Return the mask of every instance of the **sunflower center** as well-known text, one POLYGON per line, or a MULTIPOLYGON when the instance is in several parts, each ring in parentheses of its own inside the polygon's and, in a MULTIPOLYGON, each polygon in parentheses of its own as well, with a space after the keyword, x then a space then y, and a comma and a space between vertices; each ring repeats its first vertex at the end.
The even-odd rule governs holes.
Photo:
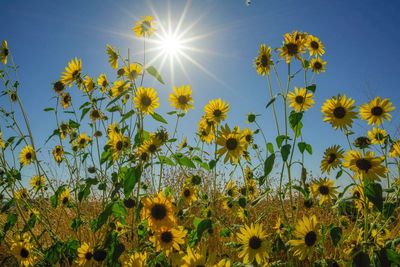
POLYGON ((59 154, 61 153, 61 148, 59 147, 56 148, 56 153, 59 154))
POLYGON ((353 194, 354 198, 358 199, 362 196, 361 195, 359 191, 355 191, 353 194))
POLYGON ((64 85, 61 81, 57 81, 54 85, 54 89, 56 92, 60 92, 64 90, 64 85))
POLYGON ((235 139, 237 138, 231 138, 233 137, 229 138, 226 142, 226 146, 228 150, 235 150, 237 148, 238 144, 237 140, 235 139))
POLYGON ((346 112, 345 108, 340 106, 341 107, 336 107, 333 112, 334 117, 338 119, 341 119, 345 117, 346 113, 346 112))
POLYGON ((381 116, 383 113, 383 109, 381 107, 377 106, 373 107, 371 110, 371 114, 375 116, 381 116))
POLYGON ((116 149, 120 151, 121 149, 122 151, 123 146, 123 142, 121 141, 117 141, 116 144, 116 149))
POLYGON ((64 197, 62 200, 63 205, 66 205, 68 202, 69 201, 68 197, 64 197))
POLYGON ((166 231, 166 232, 161 233, 161 240, 165 243, 169 243, 173 240, 173 236, 171 232, 170 231, 166 231))
POLYGON ((182 105, 183 105, 187 104, 188 100, 186 96, 182 95, 178 97, 178 102, 182 105))
POLYGON ((250 142, 252 138, 253 137, 249 134, 245 136, 245 140, 248 142, 250 142))
POLYGON ((249 247, 254 250, 256 250, 260 248, 262 244, 262 242, 260 238, 256 236, 252 236, 249 240, 249 247))
POLYGON ((311 48, 315 50, 319 49, 319 43, 315 41, 311 41, 310 44, 311 48))
POLYGON ((149 96, 145 95, 143 97, 142 95, 141 102, 142 105, 147 107, 150 106, 152 101, 151 100, 149 96))
POLYGON ((312 246, 316 243, 317 239, 317 235, 314 231, 310 231, 312 232, 309 232, 305 235, 304 240, 306 245, 310 247, 311 246, 312 246))
POLYGON ((189 189, 185 189, 183 193, 185 197, 189 197, 191 194, 190 190, 189 189))
POLYGON ((28 154, 27 152, 25 156, 27 160, 29 160, 33 157, 32 156, 31 152, 28 152, 28 154))
POLYGON ((150 22, 146 21, 143 21, 142 26, 143 31, 149 31, 151 27, 151 26, 150 22))
POLYGON ((233 191, 234 190, 230 189, 228 190, 227 191, 227 195, 232 196, 233 196, 233 191))
POLYGON ((330 153, 332 154, 329 154, 327 162, 329 164, 333 163, 337 158, 336 154, 334 153, 330 153))
POLYGON ((104 87, 106 87, 108 84, 109 83, 105 80, 103 80, 102 85, 104 87))
POLYGON ((328 195, 329 193, 329 188, 325 185, 321 185, 320 187, 319 185, 319 189, 318 187, 320 193, 322 194, 320 195, 328 195))
POLYGON ((30 254, 28 250, 25 248, 21 248, 20 255, 22 258, 28 258, 29 254, 30 254))
POLYGON ((149 149, 150 152, 153 153, 157 150, 157 146, 155 144, 151 144, 148 149, 149 149))
POLYGON ((216 117, 220 117, 222 115, 222 111, 218 109, 217 109, 213 111, 213 115, 216 117))
POLYGON ((157 220, 161 220, 165 218, 167 215, 167 210, 165 206, 161 204, 156 204, 152 207, 151 212, 151 214, 153 218, 157 220))
POLYGON ((85 255, 85 259, 87 260, 91 260, 91 259, 93 256, 94 255, 90 252, 87 252, 85 255))
POLYGON ((261 66, 263 67, 267 67, 269 62, 269 59, 267 55, 262 55, 261 58, 260 63, 261 61, 261 66))
POLYGON ((296 95, 295 101, 296 103, 301 104, 304 102, 304 97, 300 95, 298 95, 297 97, 296 95))
POLYGON ((9 49, 5 48, 3 50, 4 55, 7 56, 8 56, 9 52, 9 49))
POLYGON ((92 113, 92 117, 95 118, 99 118, 100 116, 100 114, 98 110, 93 110, 92 113))
POLYGON ((381 133, 377 133, 375 136, 376 139, 379 140, 383 140, 384 139, 384 135, 381 133))
POLYGON ((77 78, 79 76, 79 72, 80 71, 76 70, 72 73, 72 77, 75 78, 77 78))
POLYGON ((86 140, 83 138, 82 137, 79 141, 80 144, 83 145, 86 143, 86 140))
POLYGON ((356 165, 359 169, 363 171, 368 172, 368 170, 372 168, 372 165, 370 161, 364 158, 363 158, 356 160, 356 165))
POLYGON ((314 68, 314 69, 318 70, 322 69, 322 64, 318 61, 316 61, 313 66, 314 68))
POLYGON ((297 54, 298 52, 298 45, 294 43, 289 43, 285 45, 287 49, 288 54, 292 56, 297 54))

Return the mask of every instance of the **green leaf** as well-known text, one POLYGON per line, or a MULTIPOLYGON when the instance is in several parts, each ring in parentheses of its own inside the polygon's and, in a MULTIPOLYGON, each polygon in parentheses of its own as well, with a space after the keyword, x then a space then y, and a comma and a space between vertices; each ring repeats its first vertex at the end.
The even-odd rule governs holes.
POLYGON ((140 178, 142 173, 140 164, 139 166, 138 164, 137 166, 129 168, 124 175, 123 182, 124 180, 124 194, 126 198, 128 198, 132 192, 135 186, 138 182, 140 178))
POLYGON ((290 153, 291 147, 291 145, 289 144, 285 144, 287 145, 282 146, 281 151, 281 153, 283 161, 285 161, 286 162, 290 153))
POLYGON ((306 151, 311 155, 312 153, 312 147, 311 145, 304 142, 299 142, 298 145, 298 147, 301 153, 303 154, 305 150, 306 151))
POLYGON ((396 204, 392 202, 385 202, 383 206, 383 216, 384 214, 385 218, 387 218, 391 217, 396 209, 396 204))
POLYGON ((176 166, 176 164, 169 158, 165 156, 161 155, 159 157, 160 162, 164 164, 166 164, 172 166, 176 166))
POLYGON ((104 150, 101 155, 100 163, 101 165, 105 163, 107 161, 111 159, 111 152, 108 148, 107 150, 104 150))
POLYGON ((231 232, 229 228, 226 227, 220 230, 220 236, 223 237, 229 237, 231 232))
POLYGON ((204 232, 205 231, 211 229, 212 229, 212 221, 209 219, 203 219, 197 224, 196 228, 197 240, 199 241, 201 238, 204 232))
POLYGON ((73 128, 79 128, 80 124, 70 119, 69 122, 69 126, 73 128))
POLYGON ((313 93, 315 93, 316 89, 316 84, 313 84, 308 86, 305 88, 313 93))
POLYGON ((117 111, 121 111, 121 107, 117 105, 113 106, 109 108, 106 109, 107 111, 112 113, 117 111))
POLYGON ((296 129, 295 128, 301 121, 303 116, 303 112, 299 112, 291 111, 291 112, 289 116, 289 122, 292 129, 296 129))
POLYGON ((48 107, 50 108, 45 108, 44 111, 46 112, 56 110, 54 108, 48 107))
POLYGON ((85 115, 89 112, 90 108, 84 108, 82 111, 81 118, 80 116, 80 121, 82 121, 85 115))
POLYGON ((146 69, 146 70, 149 74, 158 80, 161 84, 165 84, 161 76, 158 72, 155 67, 151 66, 146 69))
POLYGON ((378 183, 368 183, 365 185, 364 192, 364 193, 367 197, 374 205, 379 211, 382 211, 383 209, 383 203, 382 190, 382 186, 378 183))
POLYGON ((267 102, 266 109, 275 102, 276 98, 276 96, 275 96, 273 97, 272 97, 268 103, 267 102))
POLYGON ((168 124, 168 122, 159 114, 155 112, 151 114, 152 118, 156 120, 157 121, 161 122, 165 124, 168 124))
POLYGON ((290 138, 288 136, 284 135, 280 135, 276 137, 276 141, 278 148, 281 148, 282 144, 284 140, 290 140, 290 138))
POLYGON ((267 149, 269 152, 270 153, 274 153, 274 148, 272 143, 270 142, 268 143, 267 144, 267 149))
POLYGON ((116 218, 122 222, 125 222, 125 219, 127 215, 127 212, 124 206, 124 205, 121 200, 117 200, 119 201, 114 202, 112 206, 112 213, 116 218))
POLYGON ((135 112, 133 109, 123 115, 120 122, 122 123, 124 121, 130 117, 134 114, 135 114, 135 112))
POLYGON ((336 248, 338 244, 341 239, 342 233, 342 228, 338 227, 335 227, 331 228, 329 232, 332 242, 332 243, 336 248))
POLYGON ((400 265, 400 254, 393 250, 388 248, 389 249, 386 249, 387 258, 393 263, 399 265, 400 265))
POLYGON ((97 220, 95 225, 94 226, 94 230, 95 232, 99 230, 107 221, 109 217, 112 213, 113 209, 113 203, 109 203, 103 211, 99 216, 97 220))
POLYGON ((185 156, 179 157, 175 155, 174 157, 178 164, 182 165, 180 166, 185 166, 191 168, 196 168, 196 167, 192 160, 191 160, 187 157, 185 156))
POLYGON ((341 171, 340 169, 336 175, 336 179, 340 178, 342 176, 343 172, 342 168, 341 171))
POLYGON ((273 153, 265 160, 264 165, 264 178, 266 178, 271 172, 274 166, 275 158, 275 153, 273 153))

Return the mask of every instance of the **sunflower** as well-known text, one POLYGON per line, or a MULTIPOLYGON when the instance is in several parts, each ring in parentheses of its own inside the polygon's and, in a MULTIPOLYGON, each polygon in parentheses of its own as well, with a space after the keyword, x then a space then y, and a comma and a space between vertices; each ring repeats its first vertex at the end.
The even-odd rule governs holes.
POLYGON ((198 134, 202 142, 211 143, 214 139, 215 138, 214 129, 214 123, 208 120, 203 116, 200 120, 198 124, 198 134))
POLYGON ((372 180, 379 180, 379 177, 383 177, 388 172, 387 168, 381 165, 383 161, 382 157, 375 157, 374 152, 370 151, 366 151, 365 153, 361 153, 360 150, 351 150, 346 153, 344 160, 343 166, 350 169, 356 174, 355 178, 359 178, 363 180, 365 179, 372 180))
POLYGON ((150 240, 153 244, 157 252, 158 251, 163 251, 167 256, 168 257, 174 250, 176 251, 180 251, 180 245, 183 245, 185 243, 184 239, 187 233, 187 231, 181 226, 177 226, 179 227, 173 228, 163 227, 152 236, 149 238, 150 240))
POLYGON ((142 71, 142 67, 138 64, 136 63, 132 63, 128 66, 124 66, 124 75, 125 75, 127 79, 134 80, 138 78, 142 71))
POLYGON ((320 235, 318 229, 318 224, 316 216, 312 215, 311 217, 304 217, 298 221, 295 227, 294 236, 296 238, 288 241, 289 245, 293 248, 294 252, 294 256, 298 256, 302 260, 307 259, 305 258, 311 259, 314 249, 320 238, 320 235))
POLYGON ((104 115, 101 110, 97 109, 98 108, 93 108, 90 112, 89 116, 93 123, 94 123, 98 120, 100 120, 104 119, 104 115))
POLYGON ((147 88, 139 87, 135 94, 133 101, 134 101, 135 107, 145 114, 153 114, 155 109, 159 107, 159 99, 157 95, 157 92, 152 88, 147 88))
POLYGON ((270 66, 274 64, 273 63, 271 59, 271 47, 267 47, 266 44, 261 44, 260 47, 258 56, 256 57, 254 61, 257 73, 263 76, 264 76, 270 73, 270 66))
POLYGON ((241 258, 243 258, 243 264, 250 264, 255 261, 259 264, 265 263, 268 258, 268 252, 267 233, 263 228, 262 224, 253 224, 253 222, 250 226, 246 225, 244 227, 240 228, 240 232, 237 233, 238 242, 242 245, 242 249, 238 255, 241 258))
POLYGON ((354 205, 359 212, 363 213, 365 205, 367 205, 368 209, 372 209, 373 207, 373 203, 365 196, 364 192, 364 188, 362 184, 358 185, 355 185, 352 189, 352 194, 354 205))
POLYGON ((37 191, 44 187, 46 181, 45 177, 44 177, 40 175, 36 175, 31 178, 30 183, 31 187, 36 191, 37 191))
POLYGON ((21 150, 21 151, 19 155, 19 159, 21 164, 24 166, 26 166, 33 162, 36 158, 36 154, 32 146, 28 145, 21 150))
POLYGON ((389 156, 393 158, 400 157, 400 140, 395 140, 391 145, 389 151, 389 156))
POLYGON ((159 191, 158 195, 153 198, 147 197, 143 198, 143 204, 144 206, 142 212, 142 220, 148 219, 149 227, 153 229, 153 230, 157 230, 164 226, 167 227, 172 227, 176 223, 176 219, 174 213, 175 209, 170 199, 165 197, 163 193, 159 191))
POLYGON ((36 257, 33 252, 33 248, 31 244, 28 242, 20 241, 16 241, 18 242, 12 242, 11 247, 11 252, 15 257, 18 261, 20 265, 25 267, 30 266, 34 266, 35 260, 36 262, 36 257))
POLYGON ((215 254, 213 253, 207 253, 207 251, 205 248, 197 249, 192 249, 192 248, 188 246, 187 249, 187 253, 186 255, 182 257, 182 260, 181 267, 209 266, 213 266, 212 265, 215 259, 215 254))
POLYGON ((54 83, 53 84, 53 90, 58 94, 62 94, 63 90, 64 92, 65 87, 64 83, 62 81, 58 81, 54 83))
POLYGON ((93 258, 94 249, 85 242, 83 242, 81 246, 77 249, 78 255, 77 264, 80 266, 85 266, 83 265, 92 266, 90 265, 94 263, 93 258))
POLYGON ((330 204, 331 200, 335 198, 337 193, 336 188, 335 186, 334 188, 334 183, 332 180, 325 178, 313 182, 310 187, 311 187, 311 192, 314 197, 315 198, 319 197, 320 199, 319 204, 321 205, 326 202, 330 204))
POLYGON ((70 204, 71 200, 70 192, 68 188, 65 188, 59 196, 59 201, 62 206, 68 206, 70 204))
POLYGON ((129 83, 125 81, 121 80, 116 80, 118 81, 114 81, 113 86, 111 88, 111 96, 113 97, 117 97, 119 96, 126 91, 129 87, 129 83))
POLYGON ((310 63, 310 67, 313 72, 317 74, 322 73, 320 72, 325 72, 327 62, 325 61, 320 58, 313 58, 315 59, 311 59, 310 63))
POLYGON ((309 109, 313 106, 314 102, 313 95, 310 91, 309 93, 305 88, 300 88, 295 87, 293 92, 289 92, 287 96, 291 107, 297 112, 305 111, 309 109))
POLYGON ((107 128, 107 133, 109 137, 115 134, 119 134, 121 130, 119 124, 116 122, 112 122, 114 123, 109 124, 107 128))
POLYGON ((62 140, 64 140, 66 138, 67 134, 69 134, 73 133, 73 129, 68 123, 62 122, 61 124, 60 122, 59 129, 58 128, 59 132, 59 133, 62 140))
POLYGON ((329 147, 324 151, 324 155, 320 165, 320 170, 321 168, 322 173, 326 172, 330 174, 331 169, 335 169, 341 164, 341 160, 343 159, 344 150, 338 145, 334 145, 334 146, 329 147))
POLYGON ((255 179, 250 179, 246 181, 246 185, 245 185, 240 189, 240 193, 245 196, 246 196, 251 200, 252 200, 258 197, 259 193, 259 191, 257 187, 257 184, 255 179))
POLYGON ((226 154, 224 161, 225 164, 229 159, 231 163, 238 163, 241 155, 245 149, 245 142, 242 135, 234 131, 231 131, 228 125, 223 125, 216 141, 217 145, 222 146, 217 152, 218 155, 222 156, 226 154))
POLYGON ((195 187, 189 186, 184 186, 182 190, 181 191, 181 195, 187 205, 190 205, 197 200, 197 190, 195 187))
POLYGON ((182 150, 188 146, 187 139, 187 137, 184 137, 178 146, 178 151, 182 150))
POLYGON ((109 136, 108 145, 110 146, 113 160, 115 161, 116 160, 122 155, 124 151, 129 148, 130 144, 130 138, 125 136, 120 133, 116 134, 114 134, 109 136))
POLYGON ((78 137, 75 141, 75 145, 79 148, 84 149, 92 139, 88 136, 87 135, 86 133, 83 133, 78 136, 78 137))
POLYGON ((61 95, 61 105, 63 109, 65 109, 69 107, 71 105, 72 101, 71 95, 67 92, 66 92, 62 94, 61 95))
POLYGON ((113 47, 108 44, 106 46, 106 53, 107 53, 109 58, 108 60, 110 64, 113 69, 117 69, 118 67, 118 54, 114 49, 113 47))
POLYGON ((154 26, 153 17, 151 16, 144 16, 146 17, 142 17, 142 19, 136 22, 134 28, 132 29, 138 38, 139 37, 149 37, 153 34, 155 30, 154 26))
POLYGON ((106 76, 106 74, 100 74, 97 80, 97 83, 100 88, 101 92, 103 92, 104 93, 107 89, 108 85, 109 87, 109 82, 106 76))
POLYGON ((152 155, 159 151, 161 144, 160 140, 157 138, 151 138, 146 140, 145 140, 143 144, 139 146, 138 151, 140 153, 145 152, 150 155, 152 155))
POLYGON ((279 216, 276 221, 275 226, 272 228, 274 229, 276 234, 282 239, 283 239, 284 231, 285 229, 284 225, 281 220, 281 217, 279 216))
POLYGON ((309 36, 308 34, 307 42, 306 40, 305 45, 309 51, 311 57, 312 56, 317 56, 315 57, 321 56, 325 53, 324 46, 317 36, 316 37, 310 34, 309 36))
POLYGON ((385 141, 387 137, 387 132, 383 129, 374 127, 372 130, 368 131, 368 136, 371 141, 372 144, 380 144, 380 145, 384 144, 385 141))
POLYGON ((28 212, 28 216, 30 219, 34 217, 37 217, 35 218, 39 217, 40 213, 36 208, 30 208, 28 212))
POLYGON ((6 65, 7 63, 9 52, 8 44, 6 40, 3 40, 2 43, 0 51, 0 59, 3 64, 6 65))
POLYGON ((253 135, 254 134, 252 130, 248 128, 246 128, 241 131, 241 134, 246 144, 247 145, 251 144, 254 140, 253 135))
POLYGON ((123 267, 144 267, 148 265, 146 265, 147 257, 147 253, 145 252, 139 253, 141 252, 136 252, 132 254, 127 256, 123 261, 122 264, 123 267))
POLYGON ((225 191, 226 195, 232 198, 235 198, 238 194, 238 188, 234 180, 232 179, 227 183, 225 191))
POLYGON ((230 267, 232 266, 231 263, 230 259, 223 259, 218 262, 218 263, 213 265, 213 267, 230 267))
POLYGON ((284 36, 284 40, 283 44, 281 48, 278 48, 278 51, 280 51, 279 56, 280 57, 286 60, 286 62, 288 65, 291 61, 292 57, 296 58, 296 59, 300 60, 300 54, 304 53, 304 38, 300 37, 302 36, 296 32, 294 33, 286 33, 284 36))
POLYGON ((84 87, 84 91, 87 93, 91 93, 94 89, 95 83, 94 84, 94 80, 93 78, 89 76, 85 76, 83 83, 84 87))
POLYGON ((192 91, 190 85, 183 85, 180 87, 173 87, 173 92, 169 96, 170 105, 179 110, 184 110, 182 111, 188 112, 188 108, 193 109, 193 104, 192 91))
POLYGON ((116 232, 118 236, 120 236, 127 232, 126 226, 121 223, 122 222, 117 221, 115 225, 115 232, 116 232))
POLYGON ((2 133, 0 130, 0 147, 1 149, 5 148, 5 144, 3 138, 2 137, 2 133))
POLYGON ((324 116, 324 122, 329 122, 333 128, 338 129, 344 129, 346 130, 349 126, 351 129, 353 121, 356 117, 356 112, 352 111, 355 109, 354 100, 350 98, 346 98, 346 95, 342 96, 339 93, 338 97, 333 97, 330 99, 326 100, 321 109, 324 116))
POLYGON ((250 167, 247 165, 244 172, 246 181, 253 180, 254 178, 254 174, 250 167))
POLYGON ((384 120, 386 120, 390 121, 392 116, 391 116, 390 112, 394 110, 395 108, 389 100, 388 98, 382 99, 380 97, 376 97, 368 103, 366 103, 360 106, 360 115, 361 119, 365 120, 371 125, 375 125, 380 126, 378 125, 383 124, 384 120))
POLYGON ((228 214, 230 214, 234 213, 237 207, 235 204, 235 202, 231 197, 227 197, 222 200, 222 205, 223 209, 224 209, 230 213, 228 214))
POLYGON ((78 84, 80 83, 80 77, 82 69, 82 63, 81 59, 75 58, 68 62, 68 63, 67 67, 66 67, 64 72, 62 73, 61 80, 64 84, 69 86, 70 87, 72 86, 74 81, 78 84))
POLYGON ((208 102, 208 104, 206 104, 204 108, 205 114, 205 118, 211 122, 217 124, 226 119, 227 113, 229 110, 229 106, 227 103, 220 99, 213 99, 208 102))
POLYGON ((29 198, 29 194, 27 190, 28 189, 22 188, 15 191, 15 199, 20 200, 27 200, 29 198))

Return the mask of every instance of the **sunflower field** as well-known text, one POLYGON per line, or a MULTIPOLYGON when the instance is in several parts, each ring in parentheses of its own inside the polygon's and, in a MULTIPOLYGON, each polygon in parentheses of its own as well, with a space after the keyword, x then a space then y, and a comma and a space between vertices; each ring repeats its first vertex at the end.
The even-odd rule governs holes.
MULTIPOLYGON (((159 99, 156 88, 146 87, 144 76, 164 84, 162 76, 155 67, 146 65, 146 52, 136 59, 107 44, 105 54, 114 73, 113 78, 101 73, 97 78, 84 72, 84 60, 72 58, 53 84, 53 106, 43 109, 54 117, 54 129, 44 141, 57 143, 51 152, 37 146, 19 91, 18 67, 13 61, 13 50, 4 39, 1 44, 0 57, 1 98, 6 105, 0 107, 0 194, 1 198, 0 233, 0 266, 206 266, 224 267, 237 266, 400 266, 400 141, 383 127, 395 108, 391 100, 377 96, 370 101, 359 105, 349 95, 339 94, 325 100, 321 107, 316 107, 314 97, 318 92, 316 77, 326 72, 325 45, 318 37, 306 32, 293 31, 284 34, 282 43, 273 47, 262 43, 252 64, 261 79, 265 80, 267 99, 265 114, 247 114, 248 129, 225 123, 232 106, 222 99, 212 99, 202 108, 203 116, 195 124, 196 136, 181 138, 179 121, 192 119, 189 112, 196 106, 190 85, 172 86, 169 99, 159 99), (321 177, 312 175, 304 159, 313 157, 313 146, 302 133, 304 119, 309 109, 321 109, 323 120, 348 144, 327 147, 320 161, 321 177), (275 138, 271 139, 264 134, 261 116, 270 115, 275 126, 275 138), (361 136, 355 135, 353 127, 356 121, 370 129, 361 136), (156 113, 160 103, 166 102, 173 110, 167 114, 156 113), (63 167, 66 177, 57 177, 52 170, 63 167), (80 90, 81 100, 72 99, 71 90, 80 90), (157 130, 149 130, 149 124, 158 124, 157 130), (169 132, 165 127, 171 124, 174 130, 169 132)), ((153 16, 146 16, 136 22, 132 32, 146 43, 156 31, 153 16)))

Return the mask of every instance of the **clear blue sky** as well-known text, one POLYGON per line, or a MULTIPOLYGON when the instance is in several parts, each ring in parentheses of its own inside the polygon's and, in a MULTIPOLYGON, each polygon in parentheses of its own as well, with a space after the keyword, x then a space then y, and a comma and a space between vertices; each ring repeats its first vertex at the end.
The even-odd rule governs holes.
MULTIPOLYGON (((260 43, 266 43, 276 48, 281 44, 283 33, 295 30, 306 31, 319 37, 326 46, 327 71, 317 78, 316 106, 306 114, 305 122, 305 140, 314 145, 314 160, 308 160, 314 170, 318 170, 319 160, 324 148, 335 143, 343 143, 344 139, 339 133, 323 122, 320 107, 325 99, 339 93, 348 93, 359 105, 372 96, 378 95, 391 98, 396 106, 400 106, 398 78, 400 74, 399 32, 400 18, 398 14, 400 1, 323 1, 253 0, 251 6, 247 8, 243 0, 192 1, 182 28, 200 19, 189 33, 194 36, 207 34, 206 37, 192 43, 197 48, 209 51, 208 53, 187 52, 223 83, 217 81, 188 61, 183 61, 189 80, 178 69, 174 81, 170 81, 168 69, 164 69, 161 73, 166 81, 165 87, 147 78, 147 83, 154 86, 158 91, 161 98, 160 114, 171 110, 166 97, 174 84, 190 83, 194 93, 196 110, 189 113, 182 125, 185 132, 192 132, 202 112, 203 105, 211 98, 221 97, 231 104, 228 123, 245 126, 245 114, 252 112, 262 114, 260 121, 269 138, 275 134, 271 113, 264 108, 267 101, 266 81, 256 74, 252 64, 260 43)), ((83 58, 83 72, 95 77, 103 72, 113 78, 112 71, 107 62, 104 46, 108 43, 125 51, 129 48, 133 51, 141 51, 141 42, 134 39, 131 29, 138 18, 144 15, 153 15, 152 6, 164 24, 166 19, 167 1, 43 1, 33 1, 1 0, 0 38, 8 41, 16 62, 20 65, 21 97, 26 106, 36 139, 40 144, 54 129, 54 119, 50 113, 43 112, 43 108, 53 105, 51 82, 58 79, 66 64, 73 57, 83 58)), ((179 20, 185 5, 186 1, 170 1, 172 19, 179 20)), ((393 112, 394 120, 385 126, 394 130, 398 124, 399 107, 393 112)), ((73 97, 78 97, 79 93, 76 88, 73 97)), ((1 98, 0 105, 5 105, 5 99, 1 98)), ((361 127, 366 129, 366 124, 362 122, 361 127)))

